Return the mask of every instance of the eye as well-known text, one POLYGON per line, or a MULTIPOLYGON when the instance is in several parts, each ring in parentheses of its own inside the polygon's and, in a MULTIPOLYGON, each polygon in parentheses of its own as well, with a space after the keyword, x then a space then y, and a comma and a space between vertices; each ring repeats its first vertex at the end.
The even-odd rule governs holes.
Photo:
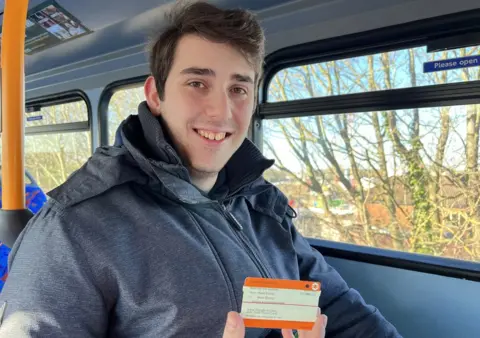
POLYGON ((199 88, 205 88, 205 86, 202 82, 196 81, 191 81, 193 82, 189 82, 188 85, 192 87, 199 88))
POLYGON ((231 89, 234 94, 242 95, 246 95, 247 93, 247 92, 244 88, 240 87, 235 87, 231 89))

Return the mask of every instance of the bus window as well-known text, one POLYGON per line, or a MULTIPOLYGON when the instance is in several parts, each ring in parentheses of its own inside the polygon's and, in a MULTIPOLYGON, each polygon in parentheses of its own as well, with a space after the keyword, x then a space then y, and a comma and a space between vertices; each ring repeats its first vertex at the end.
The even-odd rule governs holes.
POLYGON ((276 165, 266 173, 266 178, 275 184, 291 198, 290 204, 298 213, 297 225, 302 233, 308 237, 395 250, 480 262, 480 177, 479 157, 480 103, 468 101, 464 104, 448 105, 443 101, 449 93, 443 88, 444 96, 437 95, 438 106, 431 99, 423 108, 388 109, 390 94, 380 94, 364 105, 386 107, 375 111, 358 107, 352 113, 347 110, 348 99, 342 102, 342 109, 336 109, 333 103, 328 106, 328 97, 356 93, 355 101, 365 97, 364 93, 382 90, 394 92, 399 88, 411 87, 411 91, 420 92, 422 86, 445 86, 454 83, 480 80, 479 66, 428 73, 423 73, 423 62, 454 57, 478 55, 480 47, 472 47, 427 54, 424 47, 414 48, 284 69, 275 74, 268 86, 268 101, 261 109, 269 109, 263 116, 263 149, 268 157, 276 159, 276 165), (302 112, 305 102, 311 98, 316 98, 309 103, 308 113, 302 112), (314 106, 318 104, 321 108, 316 114, 314 106), (280 106, 281 113, 274 111, 280 106))
POLYGON ((80 168, 92 154, 91 134, 89 130, 87 105, 82 99, 77 101, 42 107, 39 111, 26 113, 25 162, 26 169, 33 177, 42 189, 47 192, 61 184, 76 170, 80 168))
POLYGON ((133 87, 122 88, 115 91, 110 100, 108 108, 108 130, 107 128, 109 144, 114 144, 115 138, 115 134, 120 123, 130 115, 133 114, 137 114, 138 105, 145 100, 143 88, 143 84, 140 84, 133 87))
MULTIPOLYGON (((433 53, 427 53, 427 48, 425 46, 399 50, 320 63, 316 63, 287 68, 275 74, 270 84, 268 92, 268 102, 281 102, 338 95, 370 92, 384 90, 418 87, 430 85, 448 84, 478 80, 479 74, 478 67, 468 67, 440 72, 424 73, 424 63, 434 61, 455 58, 471 57, 480 54, 480 46, 450 50, 433 53)), ((477 59, 471 64, 480 66, 477 59)))
POLYGON ((467 260, 480 260, 473 252, 480 249, 480 242, 475 241, 473 227, 480 222, 478 211, 480 184, 478 172, 473 169, 478 166, 478 142, 469 139, 468 130, 472 115, 480 114, 480 105, 459 106, 320 116, 267 120, 264 125, 264 150, 269 157, 276 159, 276 167, 266 173, 266 177, 290 196, 299 215, 296 224, 305 236, 398 250, 410 251, 467 260), (418 137, 411 134, 411 127, 418 116, 418 137))

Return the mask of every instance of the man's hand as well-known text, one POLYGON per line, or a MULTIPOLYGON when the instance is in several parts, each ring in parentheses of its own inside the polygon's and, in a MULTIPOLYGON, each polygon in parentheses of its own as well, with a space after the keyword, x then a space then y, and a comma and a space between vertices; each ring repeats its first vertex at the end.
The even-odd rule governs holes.
MULTIPOLYGON (((224 331, 222 338, 245 338, 245 328, 243 320, 239 313, 233 311, 228 313, 227 319, 224 331)), ((320 308, 319 310, 316 321, 312 330, 308 331, 298 330, 299 338, 325 338, 325 331, 328 319, 327 316, 321 314, 320 308)), ((294 338, 292 330, 282 330, 282 334, 284 338, 294 338)))

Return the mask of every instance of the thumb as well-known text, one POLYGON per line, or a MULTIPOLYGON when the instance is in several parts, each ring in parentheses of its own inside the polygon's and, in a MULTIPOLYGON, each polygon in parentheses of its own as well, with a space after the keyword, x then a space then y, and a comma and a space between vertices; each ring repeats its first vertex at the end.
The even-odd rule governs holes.
POLYGON ((245 328, 242 317, 241 317, 239 313, 232 311, 228 313, 226 322, 223 335, 223 338, 244 338, 245 336, 245 328))

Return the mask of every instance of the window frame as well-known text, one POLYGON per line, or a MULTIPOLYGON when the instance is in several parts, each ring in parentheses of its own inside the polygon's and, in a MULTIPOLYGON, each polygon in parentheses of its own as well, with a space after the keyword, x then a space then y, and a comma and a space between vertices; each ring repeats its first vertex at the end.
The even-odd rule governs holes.
MULTIPOLYGON (((36 109, 44 107, 49 107, 57 105, 75 102, 82 101, 86 104, 87 112, 87 121, 76 122, 51 125, 25 127, 25 136, 30 135, 46 134, 68 132, 92 131, 91 121, 93 113, 90 101, 86 93, 80 90, 69 91, 27 100, 26 105, 25 114, 27 114, 27 109, 31 107, 36 109)), ((89 138, 93 138, 91 134, 89 138)))
POLYGON ((130 78, 113 82, 107 85, 103 90, 100 96, 98 111, 99 135, 100 142, 100 146, 109 146, 108 123, 108 108, 112 97, 117 91, 126 89, 131 88, 137 87, 145 82, 149 75, 143 75, 136 77, 130 78))
MULTIPOLYGON (((301 65, 332 61, 393 51, 403 49, 426 46, 429 51, 443 47, 456 36, 467 35, 480 41, 480 9, 467 11, 378 29, 289 47, 275 52, 267 56, 265 62, 264 81, 260 84, 259 103, 253 119, 253 142, 262 150, 263 146, 262 121, 268 119, 340 114, 346 111, 350 113, 433 107, 475 104, 480 104, 480 81, 435 85, 331 96, 282 102, 268 102, 268 91, 272 80, 277 73, 284 69, 301 65)), ((475 281, 480 281, 480 264, 475 262, 443 257, 425 255, 312 238, 307 238, 308 242, 325 256, 398 268, 475 281)), ((465 46, 473 41, 462 39, 465 46)), ((465 47, 461 45, 455 48, 465 47)))
MULTIPOLYGON (((84 91, 77 89, 43 96, 34 98, 26 99, 24 115, 26 117, 28 108, 39 109, 64 104, 82 101, 85 103, 87 111, 87 121, 74 122, 40 126, 24 127, 24 138, 34 135, 60 134, 80 132, 88 132, 91 146, 90 151, 92 155, 94 151, 92 125, 91 123, 93 114, 92 107, 89 97, 84 91)), ((32 183, 37 184, 36 179, 29 173, 32 183)))
MULTIPOLYGON (((260 86, 259 101, 260 105, 273 104, 268 102, 268 89, 272 80, 277 73, 284 69, 307 64, 319 63, 351 58, 411 48, 426 46, 436 46, 452 38, 475 32, 480 32, 480 9, 468 11, 381 28, 373 30, 291 46, 274 52, 265 58, 264 77, 260 86)), ((414 87, 409 89, 420 90, 424 87, 414 87)), ((363 95, 366 93, 350 94, 351 95, 363 95)), ((392 89, 388 91, 401 90, 399 89, 392 89)))
POLYGON ((314 238, 307 238, 308 242, 315 248, 325 256, 378 265, 410 270, 425 273, 480 282, 480 265, 474 262, 443 257, 425 255, 366 246, 362 246, 348 243, 325 240, 314 238))

